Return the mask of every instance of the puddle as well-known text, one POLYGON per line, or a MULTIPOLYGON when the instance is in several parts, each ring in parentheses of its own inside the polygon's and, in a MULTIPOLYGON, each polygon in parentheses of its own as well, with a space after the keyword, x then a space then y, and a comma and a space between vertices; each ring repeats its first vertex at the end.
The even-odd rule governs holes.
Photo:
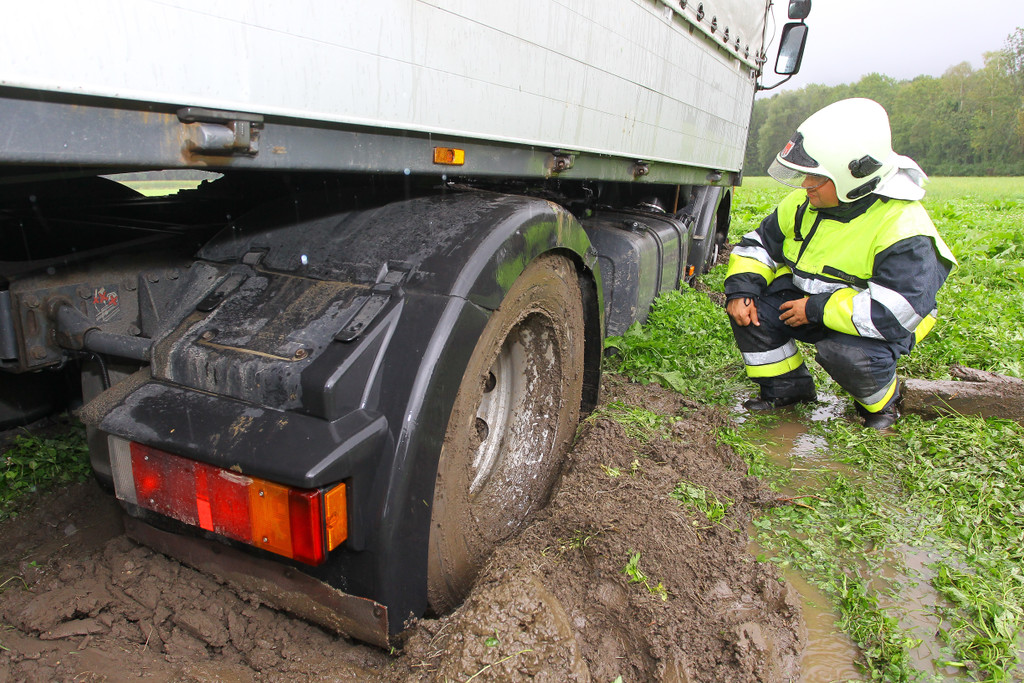
MULTIPOLYGON (((945 626, 934 613, 934 606, 947 603, 929 584, 932 573, 926 565, 935 560, 924 549, 901 546, 887 552, 881 568, 873 571, 872 587, 877 591, 880 606, 891 609, 898 616, 901 626, 922 642, 910 652, 914 667, 921 671, 948 680, 964 679, 962 672, 956 669, 936 667, 934 661, 942 658, 943 643, 937 637, 938 631, 945 626)), ((837 616, 824 593, 797 571, 784 569, 784 576, 801 596, 808 633, 808 643, 803 656, 800 683, 832 683, 836 681, 869 680, 856 663, 860 656, 857 646, 836 626, 837 616)), ((815 476, 824 471, 836 471, 854 480, 864 481, 863 474, 847 465, 830 460, 826 455, 824 438, 807 433, 806 419, 792 413, 792 419, 784 419, 767 432, 765 446, 770 461, 777 466, 788 468, 792 474, 791 484, 779 489, 782 496, 793 495, 800 489, 816 482, 815 476)), ((845 405, 841 399, 829 396, 812 414, 811 421, 821 421, 842 415, 845 405)), ((763 553, 764 549, 751 540, 750 551, 755 554, 763 553)))
POLYGON ((830 683, 834 681, 847 681, 866 680, 855 663, 859 656, 858 648, 836 625, 836 616, 831 610, 828 598, 818 589, 809 583, 798 572, 786 571, 785 576, 791 586, 799 592, 803 601, 804 617, 808 632, 808 640, 801 662, 801 674, 800 683, 830 683))

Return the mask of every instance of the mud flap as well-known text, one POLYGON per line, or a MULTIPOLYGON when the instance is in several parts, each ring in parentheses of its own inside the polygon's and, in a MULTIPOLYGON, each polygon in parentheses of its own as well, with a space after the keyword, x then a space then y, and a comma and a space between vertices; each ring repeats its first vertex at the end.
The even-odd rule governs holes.
POLYGON ((384 648, 389 648, 388 611, 385 606, 372 600, 344 593, 291 567, 275 562, 253 557, 217 542, 174 534, 160 530, 130 516, 124 515, 125 534, 131 539, 207 574, 243 593, 255 593, 267 606, 289 613, 333 632, 384 648))

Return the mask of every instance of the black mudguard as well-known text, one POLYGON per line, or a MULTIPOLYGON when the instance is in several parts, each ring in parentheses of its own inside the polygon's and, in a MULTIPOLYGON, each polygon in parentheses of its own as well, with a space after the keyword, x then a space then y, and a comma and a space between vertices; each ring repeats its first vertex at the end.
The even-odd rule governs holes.
POLYGON ((687 271, 696 276, 708 271, 714 263, 707 263, 718 239, 723 245, 729 228, 731 200, 732 196, 731 189, 712 186, 701 186, 694 191, 694 198, 684 212, 693 219, 694 227, 688 254, 687 271))
POLYGON ((349 482, 350 537, 321 567, 296 566, 346 592, 385 604, 392 634, 426 609, 427 542, 437 464, 449 415, 465 367, 487 319, 529 262, 545 252, 560 251, 577 263, 588 321, 584 409, 597 402, 601 348, 601 289, 596 256, 581 225, 560 206, 538 199, 481 192, 464 192, 411 199, 364 211, 332 213, 316 201, 278 206, 225 231, 203 249, 193 272, 209 283, 179 308, 180 322, 154 346, 152 379, 123 390, 100 422, 103 431, 254 476, 297 486, 322 486, 342 480, 349 482), (300 303, 313 313, 314 321, 298 316, 300 303))

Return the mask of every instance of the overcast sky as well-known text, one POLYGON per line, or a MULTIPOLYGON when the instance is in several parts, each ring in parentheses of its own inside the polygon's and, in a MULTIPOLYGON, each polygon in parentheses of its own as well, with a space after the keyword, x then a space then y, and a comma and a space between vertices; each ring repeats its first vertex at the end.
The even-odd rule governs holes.
MULTIPOLYGON (((807 20, 809 35, 800 73, 779 89, 797 89, 813 83, 832 85, 856 82, 864 75, 877 72, 902 80, 922 75, 941 76, 949 67, 967 61, 976 69, 983 66, 983 53, 1003 49, 1007 37, 1018 26, 1024 27, 1024 0, 812 0, 812 10, 807 20)), ((785 21, 788 0, 775 0, 776 37, 785 21)), ((769 71, 773 68, 777 47, 775 41, 769 51, 769 71)), ((774 74, 765 74, 764 82, 771 85, 774 74)), ((777 90, 763 94, 769 96, 777 90)))

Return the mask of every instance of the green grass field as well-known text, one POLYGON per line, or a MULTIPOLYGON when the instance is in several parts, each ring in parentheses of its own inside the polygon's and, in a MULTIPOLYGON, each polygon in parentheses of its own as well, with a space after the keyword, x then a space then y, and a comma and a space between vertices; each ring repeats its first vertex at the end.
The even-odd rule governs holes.
MULTIPOLYGON (((831 599, 840 624, 861 650, 865 679, 881 681, 1024 680, 1024 427, 1012 421, 953 416, 931 421, 905 415, 889 435, 862 428, 851 412, 814 423, 808 410, 798 414, 823 445, 813 458, 838 464, 811 473, 811 482, 796 490, 803 503, 775 508, 756 520, 758 541, 776 563, 798 570, 831 599), (938 626, 926 637, 940 642, 942 650, 926 666, 921 663, 922 638, 905 620, 906 587, 880 578, 894 570, 923 585, 934 598, 929 615, 938 626), (900 558, 917 555, 930 559, 920 570, 899 566, 900 558)), ((935 178, 923 203, 960 263, 939 294, 939 326, 900 364, 900 377, 945 378, 952 362, 1021 377, 1024 354, 1024 178, 935 178)), ((687 288, 659 298, 647 323, 608 343, 620 350, 608 367, 639 381, 656 381, 706 402, 735 405, 738 392, 749 391, 724 312, 699 291, 687 288)), ((748 178, 735 194, 730 242, 756 227, 789 190, 768 178, 748 178)), ((750 419, 720 435, 747 457, 751 471, 777 487, 792 485, 790 468, 771 465, 762 446, 773 419, 750 419)), ((720 266, 701 279, 710 289, 721 291, 725 268, 720 266)), ((813 362, 808 363, 824 391, 841 392, 813 362)))

